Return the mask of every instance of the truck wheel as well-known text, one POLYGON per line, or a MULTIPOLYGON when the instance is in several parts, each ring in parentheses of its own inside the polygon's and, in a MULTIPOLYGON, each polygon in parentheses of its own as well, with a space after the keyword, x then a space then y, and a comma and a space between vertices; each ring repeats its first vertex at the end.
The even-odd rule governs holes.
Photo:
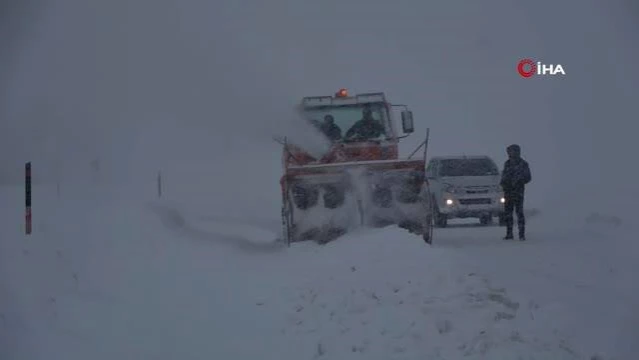
POLYGON ((319 197, 319 192, 317 188, 310 186, 303 186, 298 184, 294 184, 292 190, 292 194, 293 200, 298 209, 304 210, 313 207, 317 204, 319 197))
POLYGON ((423 241, 428 244, 432 244, 432 242, 431 233, 427 231, 423 233, 422 236, 423 241))
POLYGON ((335 186, 329 185, 324 188, 325 192, 323 196, 324 204, 325 208, 334 209, 344 204, 345 199, 345 195, 343 190, 335 186))
POLYGON ((432 245, 433 237, 433 220, 432 216, 428 216, 423 226, 422 233, 422 237, 425 242, 430 245, 432 245))
POLYGON ((373 202, 377 205, 384 208, 389 208, 392 204, 392 193, 390 189, 381 187, 374 190, 372 195, 373 199, 373 202))

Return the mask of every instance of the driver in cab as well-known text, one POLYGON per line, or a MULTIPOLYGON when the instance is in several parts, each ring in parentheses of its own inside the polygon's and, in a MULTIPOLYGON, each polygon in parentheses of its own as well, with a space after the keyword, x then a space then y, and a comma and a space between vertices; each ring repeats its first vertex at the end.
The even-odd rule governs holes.
POLYGON ((373 139, 377 138, 385 133, 385 130, 382 124, 374 119, 372 115, 372 111, 369 107, 365 107, 363 111, 362 119, 358 120, 347 132, 345 136, 346 139, 373 139))

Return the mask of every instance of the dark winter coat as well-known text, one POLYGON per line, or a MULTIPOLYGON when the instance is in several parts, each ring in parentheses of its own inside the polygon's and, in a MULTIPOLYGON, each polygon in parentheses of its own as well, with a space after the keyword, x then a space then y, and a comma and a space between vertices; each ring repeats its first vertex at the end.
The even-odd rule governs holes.
POLYGON ((531 181, 531 172, 528 163, 520 157, 514 157, 508 159, 505 163, 500 184, 503 190, 506 195, 524 195, 525 185, 531 181))
POLYGON ((376 138, 380 136, 386 132, 382 124, 372 119, 361 119, 354 124, 346 133, 346 138, 356 137, 360 137, 365 139, 369 139, 376 138))
POLYGON ((330 140, 335 141, 340 140, 342 137, 341 129, 336 125, 334 124, 326 124, 326 123, 321 125, 320 129, 330 140))

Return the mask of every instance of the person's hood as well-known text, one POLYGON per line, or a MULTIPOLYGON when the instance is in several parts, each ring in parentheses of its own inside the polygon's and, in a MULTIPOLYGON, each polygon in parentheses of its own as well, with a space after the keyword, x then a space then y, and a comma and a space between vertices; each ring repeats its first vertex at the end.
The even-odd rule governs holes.
POLYGON ((521 154, 521 149, 519 145, 517 144, 513 144, 509 146, 508 146, 506 150, 509 157, 510 158, 516 158, 514 159, 520 158, 521 154))

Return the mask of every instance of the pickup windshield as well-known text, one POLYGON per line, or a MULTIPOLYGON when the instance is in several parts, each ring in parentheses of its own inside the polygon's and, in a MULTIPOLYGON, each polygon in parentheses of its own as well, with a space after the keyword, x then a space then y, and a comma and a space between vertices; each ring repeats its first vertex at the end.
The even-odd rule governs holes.
POLYGON ((499 174, 498 168, 492 160, 488 159, 448 159, 440 161, 441 163, 439 172, 441 177, 466 176, 490 176, 499 174))

